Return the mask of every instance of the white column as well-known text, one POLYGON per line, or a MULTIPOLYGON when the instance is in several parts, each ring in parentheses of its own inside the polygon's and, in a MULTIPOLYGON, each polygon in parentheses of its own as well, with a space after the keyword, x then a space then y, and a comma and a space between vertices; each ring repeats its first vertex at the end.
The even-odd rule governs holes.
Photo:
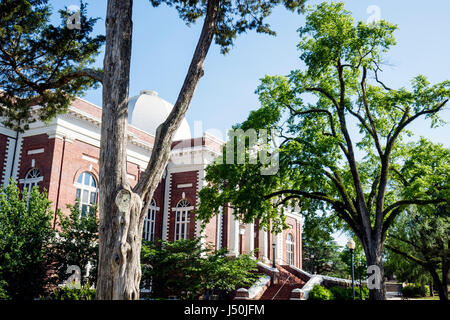
POLYGON ((239 221, 235 219, 234 215, 232 214, 231 213, 230 220, 230 241, 229 254, 234 256, 238 256, 239 254, 239 221))
POLYGON ((14 165, 13 161, 14 155, 14 148, 16 144, 16 139, 11 137, 8 137, 7 141, 7 145, 5 153, 5 159, 4 163, 0 164, 3 168, 2 179, 2 183, 5 187, 9 184, 9 180, 11 176, 11 172, 14 165))
MULTIPOLYGON (((198 167, 198 171, 197 180, 198 178, 197 185, 197 196, 195 209, 198 209, 199 201, 200 200, 198 196, 200 190, 202 189, 206 182, 205 183, 204 177, 205 171, 204 173, 205 166, 201 165, 198 167)), ((204 249, 206 245, 206 230, 202 229, 201 227, 202 223, 199 219, 195 219, 196 226, 195 231, 196 237, 201 237, 201 245, 202 249, 204 249)))
POLYGON ((278 233, 276 236, 276 248, 277 246, 276 253, 276 263, 281 265, 285 264, 283 261, 283 233, 278 233))
POLYGON ((165 179, 165 184, 164 189, 165 187, 165 192, 164 203, 162 212, 163 216, 162 240, 168 241, 169 221, 170 209, 171 185, 171 172, 167 171, 167 173, 165 179))
POLYGON ((250 223, 246 225, 246 245, 247 253, 249 253, 254 250, 254 235, 255 237, 254 228, 254 223, 250 223))
MULTIPOLYGON (((13 171, 12 178, 17 181, 19 178, 19 171, 21 160, 22 148, 23 138, 22 134, 19 134, 19 136, 16 142, 17 144, 15 156, 15 160, 13 164, 13 171)), ((13 154, 13 149, 12 152, 13 154)))
POLYGON ((221 206, 219 209, 220 211, 218 215, 216 217, 216 250, 217 250, 221 249, 222 245, 221 243, 222 241, 222 231, 223 225, 222 221, 223 217, 223 209, 221 206))
POLYGON ((269 263, 268 254, 268 232, 262 229, 260 230, 259 231, 259 241, 261 256, 262 261, 267 263, 268 261, 269 263))

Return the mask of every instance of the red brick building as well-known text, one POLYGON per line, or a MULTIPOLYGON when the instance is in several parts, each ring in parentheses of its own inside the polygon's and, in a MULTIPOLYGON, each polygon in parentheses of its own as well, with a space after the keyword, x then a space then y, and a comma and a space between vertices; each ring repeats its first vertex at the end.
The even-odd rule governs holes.
MULTIPOLYGON (((224 207, 221 213, 213 218, 203 232, 192 210, 198 206, 198 191, 205 185, 204 176, 206 166, 218 156, 224 142, 208 134, 192 138, 188 124, 185 119, 177 132, 172 147, 171 158, 149 208, 144 228, 144 237, 148 240, 160 239, 171 240, 206 236, 205 240, 217 248, 227 247, 232 255, 249 252, 258 249, 256 255, 261 261, 268 262, 273 259, 272 243, 275 243, 275 257, 278 264, 289 264, 302 268, 302 252, 301 247, 302 219, 298 211, 289 209, 285 212, 290 228, 277 235, 258 229, 258 222, 244 225, 235 219, 230 208, 224 207)), ((51 123, 34 122, 25 133, 18 133, 0 125, 0 153, 1 183, 7 184, 11 176, 19 182, 20 186, 28 189, 37 184, 41 190, 46 189, 54 210, 59 209, 67 213, 66 204, 74 204, 76 198, 80 200, 82 213, 86 212, 98 199, 98 185, 101 108, 81 99, 77 99, 72 104, 67 113, 56 117, 51 123)), ((155 91, 142 91, 140 95, 130 98, 129 109, 128 150, 128 177, 131 185, 135 185, 148 162, 154 142, 154 137, 157 126, 164 121, 173 106, 159 97, 155 91)))

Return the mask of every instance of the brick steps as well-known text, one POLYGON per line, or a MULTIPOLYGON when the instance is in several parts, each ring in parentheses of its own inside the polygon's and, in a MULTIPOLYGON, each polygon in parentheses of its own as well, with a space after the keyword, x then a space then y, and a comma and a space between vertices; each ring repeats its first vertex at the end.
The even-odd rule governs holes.
POLYGON ((268 287, 262 296, 261 296, 260 300, 290 300, 292 290, 298 288, 302 288, 305 283, 306 282, 295 275, 292 269, 287 266, 276 266, 279 271, 279 278, 277 283, 268 287))

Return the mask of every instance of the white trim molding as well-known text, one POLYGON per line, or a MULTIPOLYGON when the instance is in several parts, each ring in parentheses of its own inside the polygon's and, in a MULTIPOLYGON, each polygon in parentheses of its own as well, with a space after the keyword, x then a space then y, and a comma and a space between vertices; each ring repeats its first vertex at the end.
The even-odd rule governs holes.
POLYGON ((44 148, 38 148, 40 149, 35 149, 29 150, 27 151, 27 155, 32 155, 37 154, 44 153, 44 148))
POLYGON ((82 154, 82 159, 96 164, 98 163, 98 159, 95 158, 84 154, 82 154))
POLYGON ((178 183, 177 188, 188 188, 193 186, 193 184, 191 183, 188 183, 184 184, 179 184, 178 183))

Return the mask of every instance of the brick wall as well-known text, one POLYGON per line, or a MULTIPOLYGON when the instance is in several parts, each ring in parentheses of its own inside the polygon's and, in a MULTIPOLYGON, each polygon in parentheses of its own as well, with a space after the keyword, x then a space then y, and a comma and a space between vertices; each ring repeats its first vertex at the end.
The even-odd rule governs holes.
MULTIPOLYGON (((54 195, 50 189, 50 181, 52 180, 54 172, 53 164, 52 160, 54 152, 54 139, 48 139, 47 133, 29 137, 24 137, 23 140, 18 173, 18 179, 24 179, 28 171, 33 168, 37 168, 40 172, 41 176, 43 176, 43 181, 39 183, 39 188, 41 192, 45 189, 49 192, 49 199, 54 201, 54 195), (43 152, 34 154, 28 154, 31 150, 44 149, 43 152), (33 159, 34 161, 34 167, 33 164, 33 159)), ((23 188, 23 183, 19 185, 23 188)))
POLYGON ((301 267, 301 227, 299 222, 294 218, 287 216, 286 218, 286 222, 289 226, 289 229, 284 230, 282 235, 283 239, 283 254, 282 258, 284 263, 287 263, 288 259, 287 250, 287 246, 286 242, 289 233, 293 236, 294 246, 294 265, 297 267, 301 267))

